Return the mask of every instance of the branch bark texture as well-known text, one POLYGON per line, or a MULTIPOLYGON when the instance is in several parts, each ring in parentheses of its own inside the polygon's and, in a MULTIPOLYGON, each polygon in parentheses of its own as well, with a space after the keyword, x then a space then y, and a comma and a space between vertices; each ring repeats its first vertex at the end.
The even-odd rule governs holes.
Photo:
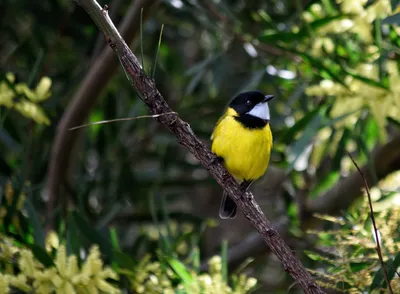
MULTIPOLYGON (((365 185, 357 170, 341 180, 331 189, 315 198, 308 200, 302 215, 300 216, 304 225, 312 220, 315 213, 322 214, 338 214, 343 210, 347 209, 355 200, 364 195, 363 190, 365 185)), ((374 177, 371 168, 375 171, 377 180, 381 180, 391 173, 400 170, 400 133, 395 133, 390 141, 376 148, 371 157, 372 166, 367 164, 360 168, 368 183, 373 186, 374 177)), ((250 254, 256 254, 269 251, 263 244, 263 240, 260 235, 250 235, 239 244, 230 248, 228 252, 228 261, 229 265, 240 264, 250 254)), ((285 236, 288 228, 281 223, 278 223, 278 230, 281 235, 285 236)), ((274 227, 277 227, 274 221, 274 227)), ((206 268, 206 264, 202 266, 206 268)))
MULTIPOLYGON (((257 230, 273 253, 279 258, 285 270, 295 279, 297 284, 302 288, 305 293, 325 293, 316 283, 311 275, 297 258, 279 235, 277 231, 272 227, 250 193, 243 193, 240 187, 220 162, 216 160, 216 156, 196 137, 188 123, 180 119, 177 114, 159 116, 157 120, 168 128, 176 137, 178 142, 189 150, 201 163, 210 173, 224 190, 229 193, 241 209, 245 216, 257 230)), ((172 112, 170 108, 163 97, 157 89, 153 80, 148 77, 142 69, 136 57, 131 51, 113 24, 109 17, 106 9, 102 9, 95 0, 77 0, 78 4, 84 8, 99 28, 105 35, 106 40, 110 46, 116 53, 128 78, 141 97, 142 101, 147 105, 152 114, 160 114, 172 112)))

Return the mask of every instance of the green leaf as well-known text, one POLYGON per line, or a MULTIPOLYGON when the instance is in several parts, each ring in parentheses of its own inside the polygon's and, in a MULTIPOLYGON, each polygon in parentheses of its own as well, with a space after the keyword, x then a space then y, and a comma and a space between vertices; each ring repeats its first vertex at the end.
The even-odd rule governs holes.
POLYGON ((221 258, 222 270, 221 268, 222 276, 223 280, 227 283, 228 283, 228 263, 227 256, 228 248, 228 244, 227 240, 223 240, 222 242, 221 251, 221 258))
POLYGON ((348 140, 351 138, 351 133, 349 129, 345 128, 343 132, 342 136, 337 146, 337 150, 333 159, 333 164, 332 171, 340 171, 341 163, 342 158, 345 156, 346 152, 346 148, 348 140))
MULTIPOLYGON (((162 37, 164 26, 164 24, 162 24, 159 36, 159 39, 156 54, 154 64, 152 75, 151 74, 152 79, 154 79, 157 66, 158 62, 158 58, 161 45, 162 37)), ((149 74, 150 76, 150 71, 149 74)))
POLYGON ((269 43, 278 41, 285 42, 289 42, 298 41, 306 37, 310 37, 311 33, 335 20, 342 19, 350 17, 346 15, 334 15, 336 16, 331 16, 316 20, 308 24, 303 27, 296 33, 292 32, 286 32, 270 33, 272 34, 265 33, 258 38, 260 41, 269 43))
POLYGON ((266 43, 270 43, 279 41, 284 42, 289 42, 301 39, 301 38, 305 37, 304 32, 305 31, 301 31, 297 33, 291 32, 281 32, 277 33, 265 34, 261 35, 258 39, 263 42, 266 43))
POLYGON ((395 11, 397 7, 399 4, 399 0, 392 0, 390 1, 391 5, 392 11, 395 11))
POLYGON ((115 262, 118 266, 120 268, 128 269, 132 270, 137 264, 138 263, 134 260, 128 255, 118 250, 113 250, 112 252, 113 262, 115 262))
POLYGON ((397 120, 390 117, 387 117, 387 120, 391 123, 398 127, 400 127, 400 120, 397 120))
POLYGON ((350 262, 350 266, 352 274, 353 273, 358 272, 363 270, 366 269, 372 265, 370 263, 360 262, 358 263, 354 262, 350 262))
POLYGON ((321 106, 318 106, 317 108, 312 111, 308 112, 299 120, 282 135, 279 139, 280 142, 288 144, 294 140, 295 140, 297 134, 304 129, 317 114, 321 106))
POLYGON ((302 52, 297 52, 296 50, 292 50, 304 59, 308 61, 311 65, 319 71, 318 74, 321 76, 325 75, 329 76, 332 80, 337 82, 342 85, 347 89, 348 87, 344 82, 342 77, 341 77, 334 72, 333 69, 326 66, 319 60, 313 57, 312 56, 302 52))
POLYGON ((307 250, 304 250, 305 255, 312 260, 317 261, 321 260, 322 259, 320 255, 311 251, 307 250))
POLYGON ((323 179, 319 181, 312 191, 311 190, 310 197, 311 199, 319 195, 323 192, 326 191, 335 185, 340 177, 340 173, 337 171, 333 171, 335 172, 330 172, 327 176, 323 177, 323 179))
POLYGON ((332 4, 331 0, 321 0, 321 2, 325 11, 329 14, 332 14, 337 13, 337 9, 336 9, 335 5, 332 4))
POLYGON ((111 220, 113 220, 118 213, 120 213, 120 212, 123 207, 123 205, 122 204, 117 202, 117 203, 114 204, 107 213, 103 214, 103 217, 97 221, 96 229, 100 230, 104 228, 109 224, 111 220))
POLYGON ((168 256, 172 256, 173 254, 171 243, 169 236, 164 236, 163 232, 161 230, 161 224, 158 219, 158 216, 156 210, 156 204, 154 192, 153 191, 150 195, 149 199, 150 205, 150 209, 154 224, 157 226, 158 230, 159 237, 158 240, 159 246, 162 253, 168 256))
POLYGON ((39 71, 39 70, 44 59, 45 54, 44 53, 44 49, 42 48, 40 48, 38 55, 31 71, 29 77, 28 81, 28 85, 31 89, 32 87, 34 82, 38 75, 39 71))
POLYGON ((191 284, 193 283, 193 278, 188 270, 184 264, 178 260, 173 258, 167 258, 166 260, 170 266, 182 281, 185 286, 185 288, 191 284))
POLYGON ((340 14, 341 15, 330 16, 319 19, 314 21, 309 24, 309 28, 310 26, 312 30, 316 30, 334 21, 341 19, 345 19, 351 17, 350 15, 346 15, 340 14))
MULTIPOLYGON (((1 126, 2 120, 7 114, 10 111, 9 108, 5 114, 0 113, 0 144, 5 147, 10 151, 11 151, 15 152, 20 150, 21 148, 14 138, 4 129, 1 126)), ((11 172, 11 167, 7 166, 6 160, 3 159, 4 163, 0 165, 0 171, 6 172, 11 172), (4 168, 1 168, 3 164, 4 168)), ((4 153, 2 153, 2 157, 3 156, 7 155, 4 153)))
POLYGON ((199 249, 196 245, 200 243, 199 242, 198 238, 194 238, 194 236, 192 236, 192 240, 193 240, 191 243, 192 247, 191 254, 190 252, 189 257, 191 261, 192 266, 196 273, 199 273, 200 271, 200 264, 201 262, 199 249))
POLYGON ((27 200, 26 198, 24 205, 28 213, 29 220, 33 228, 33 232, 35 244, 39 247, 43 249, 45 248, 45 235, 43 229, 43 225, 40 223, 38 215, 29 198, 27 200))
POLYGON ((78 230, 72 214, 69 214, 67 219, 66 238, 66 246, 67 254, 73 254, 77 256, 79 256, 79 251, 80 247, 79 242, 79 235, 77 234, 78 230))
POLYGON ((291 156, 290 164, 288 170, 295 168, 295 165, 298 159, 307 160, 309 158, 301 158, 301 156, 304 156, 303 152, 305 151, 306 147, 310 145, 314 136, 321 127, 323 115, 319 112, 318 115, 314 116, 308 126, 304 131, 299 139, 293 144, 289 150, 289 156, 291 156))
POLYGON ((205 73, 205 71, 197 71, 199 72, 195 73, 193 77, 192 77, 185 90, 185 95, 183 96, 188 96, 192 94, 198 85, 200 84, 205 73))
POLYGON ((97 244, 99 245, 102 252, 109 258, 111 257, 112 253, 112 248, 110 243, 109 240, 104 238, 102 234, 101 234, 91 225, 87 222, 85 218, 81 216, 78 212, 73 212, 72 215, 77 228, 81 232, 84 237, 88 239, 91 243, 97 244))
POLYGON ((370 292, 371 292, 376 289, 378 289, 382 287, 382 284, 384 280, 384 275, 381 267, 376 273, 370 286, 370 292))
MULTIPOLYGON (((390 282, 393 278, 396 272, 397 268, 399 268, 400 266, 400 252, 399 252, 392 262, 392 260, 390 260, 384 264, 386 265, 385 267, 387 270, 387 275, 390 282)), ((383 282, 383 287, 386 288, 387 286, 385 279, 383 282)))
MULTIPOLYGON (((341 281, 336 284, 337 285, 337 289, 339 289, 343 291, 343 290, 352 289, 354 290, 354 285, 348 283, 348 282, 341 281)), ((346 291, 345 293, 347 293, 346 291)))
POLYGON ((136 239, 132 247, 132 252, 140 252, 139 250, 143 248, 149 247, 148 246, 149 242, 150 242, 147 234, 145 233, 141 233, 136 239))
POLYGON ((166 201, 166 197, 161 197, 161 206, 163 215, 163 219, 164 225, 165 225, 167 230, 167 234, 165 237, 167 244, 168 247, 170 251, 170 254, 172 254, 172 241, 173 237, 172 236, 172 232, 169 219, 168 210, 168 206, 166 201))
POLYGON ((364 133, 365 131, 364 141, 368 149, 368 150, 372 150, 376 143, 379 138, 379 126, 376 121, 376 120, 373 116, 369 116, 365 125, 364 133))
POLYGON ((35 96, 33 96, 31 100, 37 103, 37 102, 41 102, 45 100, 50 97, 51 93, 50 94, 50 89, 52 84, 52 80, 48 77, 43 77, 39 82, 35 90, 35 96))
POLYGON ((362 110, 362 108, 361 108, 353 111, 351 111, 342 115, 332 119, 328 117, 325 117, 325 123, 322 125, 325 127, 330 127, 337 123, 338 122, 358 112, 362 110))
POLYGON ((251 264, 255 259, 251 257, 249 257, 245 259, 237 268, 234 273, 235 275, 239 275, 242 271, 243 272, 245 268, 251 264))
MULTIPOLYGON (((365 157, 366 159, 367 157, 367 164, 372 175, 373 184, 374 183, 378 183, 379 181, 376 171, 374 162, 373 162, 371 154, 372 151, 370 151, 365 143, 364 138, 366 136, 360 135, 356 137, 356 143, 357 141, 358 148, 365 157)), ((362 121, 360 120, 359 122, 361 123, 362 121)), ((362 131, 365 132, 365 130, 362 131)))
POLYGON ((389 88, 381 83, 365 77, 352 72, 343 68, 343 69, 346 73, 354 78, 359 80, 367 84, 384 90, 389 91, 389 88))
POLYGON ((118 234, 116 228, 115 229, 114 227, 109 230, 110 234, 110 238, 112 245, 113 249, 117 250, 121 250, 120 245, 119 246, 118 234))
POLYGON ((51 257, 44 249, 37 245, 33 244, 27 246, 31 249, 31 250, 33 254, 45 267, 49 267, 54 266, 54 263, 51 257))
MULTIPOLYGON (((0 189, 0 208, 2 206, 3 196, 4 190, 2 189, 0 189)), ((1 166, 2 165, 0 163, 0 166, 1 168, 1 166)), ((0 184, 4 184, 2 183, 0 182, 0 184)), ((0 180, 1 182, 1 177, 0 180)), ((1 163, 1 160, 0 161, 0 162, 1 163)), ((1 159, 1 157, 0 158, 1 159)))
POLYGON ((399 13, 389 16, 382 21, 382 24, 395 24, 400 25, 400 13, 399 13))

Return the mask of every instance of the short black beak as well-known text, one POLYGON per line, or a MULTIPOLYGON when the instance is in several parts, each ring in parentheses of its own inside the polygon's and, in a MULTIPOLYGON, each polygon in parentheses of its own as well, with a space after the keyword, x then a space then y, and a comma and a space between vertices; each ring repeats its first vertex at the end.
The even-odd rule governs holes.
POLYGON ((263 101, 263 102, 267 102, 274 98, 274 96, 272 95, 266 95, 263 101))

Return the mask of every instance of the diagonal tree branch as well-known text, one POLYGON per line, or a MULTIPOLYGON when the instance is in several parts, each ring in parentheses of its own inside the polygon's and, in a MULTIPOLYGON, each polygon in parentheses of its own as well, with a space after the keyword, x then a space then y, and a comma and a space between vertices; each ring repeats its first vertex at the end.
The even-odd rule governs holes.
MULTIPOLYGON (((231 195, 234 200, 242 210, 245 216, 263 237, 264 240, 273 253, 279 258, 285 270, 295 279, 297 284, 302 288, 305 293, 325 293, 316 283, 311 275, 284 242, 277 232, 270 224, 250 193, 243 193, 240 187, 215 156, 195 135, 187 122, 181 120, 177 114, 159 116, 157 120, 175 134, 179 143, 186 147, 201 163, 211 174, 225 191, 231 195)), ((109 17, 106 9, 102 9, 95 0, 77 0, 78 4, 84 8, 99 28, 104 34, 107 41, 110 46, 116 53, 128 78, 140 95, 142 100, 148 107, 152 114, 159 114, 173 112, 170 108, 163 97, 156 88, 154 81, 147 76, 142 69, 139 62, 120 35, 109 17)))
MULTIPOLYGON (((318 197, 308 200, 301 216, 302 223, 308 225, 307 223, 312 219, 315 213, 324 214, 338 214, 343 210, 347 209, 356 200, 363 195, 363 189, 365 185, 358 171, 355 171, 348 176, 337 183, 334 187, 318 197)), ((396 133, 390 141, 376 148, 372 155, 372 167, 376 174, 378 180, 381 180, 391 173, 400 170, 400 134, 396 133)), ((263 238, 259 235, 250 235, 244 239, 241 243, 230 248, 228 252, 228 261, 229 265, 239 264, 250 255, 259 254, 268 252, 268 248, 263 245, 263 238)), ((361 169, 368 182, 373 183, 374 178, 370 165, 363 165, 361 169)), ((281 225, 278 228, 279 233, 285 237, 288 228, 281 225)))

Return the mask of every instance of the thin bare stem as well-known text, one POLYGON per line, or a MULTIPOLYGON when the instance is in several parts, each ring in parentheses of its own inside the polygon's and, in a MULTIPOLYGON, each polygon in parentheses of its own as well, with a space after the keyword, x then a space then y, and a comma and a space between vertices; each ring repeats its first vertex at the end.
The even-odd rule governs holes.
POLYGON ((390 280, 389 280, 383 259, 381 249, 379 238, 379 235, 375 219, 374 214, 371 197, 368 184, 363 172, 362 171, 359 167, 354 159, 350 153, 348 151, 348 155, 352 161, 362 178, 363 178, 364 184, 367 194, 369 205, 370 211, 370 215, 374 230, 375 237, 377 246, 376 248, 381 265, 382 270, 390 293, 393 294, 393 291, 391 287, 390 280))
POLYGON ((140 19, 140 43, 141 57, 142 69, 145 70, 144 65, 144 58, 143 41, 143 7, 141 8, 140 19))
POLYGON ((174 114, 178 114, 175 112, 167 112, 169 113, 165 113, 153 115, 145 115, 136 117, 128 118, 121 118, 117 119, 105 120, 95 122, 81 125, 69 128, 68 130, 70 131, 86 127, 96 125, 105 124, 115 122, 128 121, 146 118, 157 118, 164 115, 174 114))
POLYGON ((164 27, 164 24, 162 24, 159 37, 158 45, 157 49, 156 54, 154 65, 152 76, 152 79, 154 79, 157 66, 159 53, 160 48, 161 44, 163 31, 164 27))

